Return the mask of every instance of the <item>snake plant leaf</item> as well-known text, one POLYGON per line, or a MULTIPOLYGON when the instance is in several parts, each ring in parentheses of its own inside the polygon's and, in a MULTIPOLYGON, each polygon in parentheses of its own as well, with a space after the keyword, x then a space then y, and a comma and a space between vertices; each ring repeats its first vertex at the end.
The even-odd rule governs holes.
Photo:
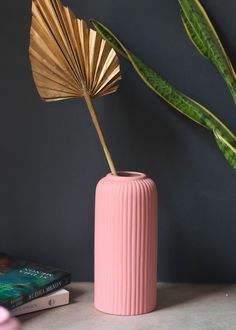
POLYGON ((235 103, 236 105, 236 75, 233 67, 227 54, 207 14, 205 10, 201 4, 198 0, 178 0, 181 7, 181 18, 186 31, 190 39, 195 46, 201 54, 213 64, 217 69, 224 79, 233 97, 235 103))
POLYGON ((92 24, 105 40, 107 40, 118 53, 128 59, 138 74, 148 87, 175 109, 192 120, 204 127, 212 131, 218 131, 221 135, 228 143, 232 144, 236 142, 236 138, 232 132, 215 116, 211 112, 201 105, 178 90, 164 79, 157 73, 144 63, 121 43, 117 37, 105 26, 100 22, 96 20, 91 20, 92 24))
POLYGON ((223 138, 218 130, 214 130, 214 133, 216 141, 220 149, 224 155, 230 165, 236 170, 236 144, 234 145, 233 145, 227 141, 224 137, 223 138))
POLYGON ((118 58, 114 50, 96 31, 89 29, 84 21, 76 18, 73 12, 68 7, 64 7, 59 0, 33 0, 32 5, 32 22, 29 54, 32 66, 32 71, 36 86, 41 97, 46 101, 55 101, 65 99, 83 97, 85 93, 92 97, 103 96, 117 91, 117 82, 121 79, 120 68, 118 58))

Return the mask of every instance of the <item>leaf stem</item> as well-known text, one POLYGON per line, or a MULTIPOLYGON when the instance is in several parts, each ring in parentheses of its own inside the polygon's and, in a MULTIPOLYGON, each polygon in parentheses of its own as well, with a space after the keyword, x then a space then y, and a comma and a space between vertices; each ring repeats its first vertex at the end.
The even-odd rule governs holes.
POLYGON ((117 172, 115 167, 110 153, 102 130, 96 113, 90 96, 85 90, 84 95, 85 101, 87 105, 89 111, 94 125, 96 129, 98 136, 104 152, 110 169, 112 174, 117 176, 117 172))

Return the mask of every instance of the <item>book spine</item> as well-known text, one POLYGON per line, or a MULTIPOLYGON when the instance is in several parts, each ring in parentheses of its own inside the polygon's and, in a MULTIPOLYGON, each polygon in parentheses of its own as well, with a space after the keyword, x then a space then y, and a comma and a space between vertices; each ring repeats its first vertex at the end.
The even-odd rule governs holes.
POLYGON ((57 307, 69 304, 69 292, 63 289, 62 293, 51 294, 34 300, 12 310, 11 312, 13 316, 17 316, 34 312, 43 310, 57 307))
POLYGON ((48 285, 23 296, 20 296, 14 299, 11 299, 7 301, 4 305, 7 309, 11 310, 16 308, 35 299, 43 296, 53 292, 60 289, 66 285, 70 283, 70 274, 66 275, 62 278, 54 281, 48 285))

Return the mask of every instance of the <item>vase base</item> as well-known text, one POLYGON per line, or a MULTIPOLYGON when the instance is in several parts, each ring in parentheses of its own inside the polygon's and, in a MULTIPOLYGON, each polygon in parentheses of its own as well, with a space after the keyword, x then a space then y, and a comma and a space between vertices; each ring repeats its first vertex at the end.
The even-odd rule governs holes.
POLYGON ((151 308, 148 308, 141 311, 133 312, 124 312, 105 309, 94 304, 95 309, 96 309, 100 312, 111 315, 122 316, 136 316, 150 313, 156 310, 157 307, 156 304, 151 308))

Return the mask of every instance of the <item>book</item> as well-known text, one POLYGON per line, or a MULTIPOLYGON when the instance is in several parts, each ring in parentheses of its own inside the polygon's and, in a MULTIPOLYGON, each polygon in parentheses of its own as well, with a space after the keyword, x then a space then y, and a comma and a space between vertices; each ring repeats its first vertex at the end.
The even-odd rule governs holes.
POLYGON ((34 312, 43 310, 57 307, 69 304, 69 291, 68 291, 64 289, 60 289, 60 290, 42 297, 36 299, 20 306, 12 310, 11 313, 13 316, 17 316, 34 312))
POLYGON ((70 283, 70 275, 69 273, 56 268, 35 263, 23 260, 17 260, 12 258, 5 254, 0 253, 0 304, 10 310, 11 310, 28 302, 45 295, 58 290, 66 285, 70 283))

